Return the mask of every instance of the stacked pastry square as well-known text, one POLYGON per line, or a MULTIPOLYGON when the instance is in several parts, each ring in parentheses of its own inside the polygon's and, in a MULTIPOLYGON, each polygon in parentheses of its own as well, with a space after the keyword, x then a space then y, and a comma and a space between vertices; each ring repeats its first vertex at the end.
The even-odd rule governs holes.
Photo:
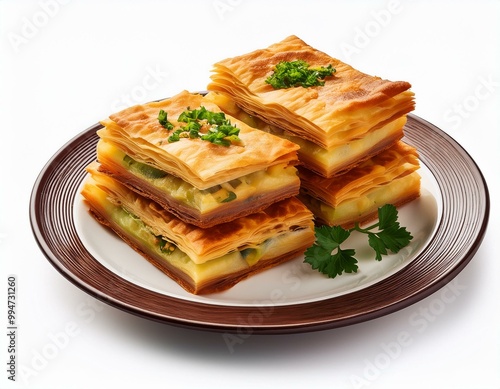
POLYGON ((376 217, 378 207, 388 203, 398 206, 420 196, 420 177, 416 171, 419 167, 417 151, 401 141, 407 113, 414 109, 414 96, 409 83, 402 81, 393 82, 365 74, 340 61, 310 46, 295 36, 290 36, 282 41, 260 50, 218 62, 214 66, 212 80, 208 87, 210 97, 224 110, 257 127, 300 145, 298 153, 300 161, 301 194, 300 198, 313 212, 317 221, 331 225, 349 225, 376 217), (300 60, 312 69, 336 69, 333 73, 321 80, 320 85, 276 88, 269 80, 281 63, 289 64, 300 60))
POLYGON ((100 222, 109 227, 133 248, 188 291, 195 294, 210 293, 227 289, 246 277, 295 257, 301 253, 314 242, 313 215, 295 196, 299 193, 300 183, 297 172, 297 145, 290 141, 258 130, 222 112, 219 107, 203 96, 185 91, 169 99, 131 107, 112 115, 101 123, 104 127, 98 131, 97 160, 88 166, 89 176, 84 185, 82 193, 90 208, 91 214, 100 222), (229 132, 223 133, 215 122, 223 117, 226 129, 229 124, 229 132))

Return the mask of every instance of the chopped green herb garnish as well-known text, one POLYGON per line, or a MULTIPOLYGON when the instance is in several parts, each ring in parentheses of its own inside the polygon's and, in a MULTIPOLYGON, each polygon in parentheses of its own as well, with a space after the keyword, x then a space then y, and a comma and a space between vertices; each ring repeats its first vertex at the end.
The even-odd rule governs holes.
POLYGON ((161 125, 168 130, 172 130, 174 127, 172 123, 168 121, 168 117, 167 119, 168 114, 164 110, 160 110, 158 116, 158 120, 161 125))
POLYGON ((348 273, 357 272, 358 268, 355 249, 344 249, 340 247, 349 237, 351 232, 355 231, 368 235, 368 242, 375 252, 375 259, 378 261, 382 260, 382 255, 387 255, 389 251, 395 253, 399 252, 402 248, 407 246, 413 238, 411 234, 407 231, 405 227, 401 227, 398 221, 398 213, 396 207, 390 204, 388 204, 378 209, 378 222, 366 228, 361 228, 357 222, 352 229, 345 229, 340 226, 321 226, 315 228, 316 242, 306 250, 305 255, 304 262, 309 263, 313 269, 316 269, 330 278, 334 278, 344 272, 348 273))
POLYGON ((201 136, 201 139, 209 141, 212 143, 224 146, 228 146, 232 143, 238 143, 240 140, 238 136, 239 134, 239 129, 234 126, 230 124, 224 124, 209 129, 208 133, 201 136))
MULTIPOLYGON (((189 107, 179 115, 178 122, 187 124, 178 128, 168 137, 168 142, 174 142, 178 141, 182 138, 201 139, 219 145, 228 146, 242 142, 238 135, 240 130, 228 120, 223 112, 213 112, 208 110, 203 106, 198 109, 190 109, 189 107)), ((161 109, 158 118, 159 122, 165 127, 162 122, 166 121, 167 114, 161 109)), ((169 130, 174 130, 173 124, 169 130)))
POLYGON ((181 133, 185 132, 184 131, 180 129, 179 129, 174 132, 168 137, 168 142, 170 143, 174 142, 179 141, 181 137, 181 133))
POLYGON ((326 83, 323 81, 326 77, 334 75, 335 70, 330 63, 327 67, 310 68, 308 63, 302 60, 296 60, 294 61, 282 61, 275 66, 273 74, 267 78, 265 82, 271 85, 275 89, 281 89, 300 86, 305 87, 318 86, 322 86, 326 83))

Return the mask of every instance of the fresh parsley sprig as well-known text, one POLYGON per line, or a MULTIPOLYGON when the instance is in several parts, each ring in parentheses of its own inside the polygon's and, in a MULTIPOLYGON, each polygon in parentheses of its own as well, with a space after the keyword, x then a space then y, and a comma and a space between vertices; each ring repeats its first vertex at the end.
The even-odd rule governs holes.
POLYGON ((325 84, 324 79, 334 74, 336 70, 335 70, 330 63, 327 67, 310 68, 308 62, 301 60, 296 60, 294 61, 280 61, 275 67, 273 73, 265 81, 266 83, 271 85, 274 89, 283 89, 300 86, 305 88, 313 86, 322 86, 325 84))
POLYGON ((358 269, 358 261, 355 257, 356 253, 354 249, 347 249, 341 248, 341 244, 345 242, 354 231, 368 235, 368 242, 375 252, 375 259, 378 261, 382 260, 382 255, 386 255, 390 252, 396 253, 409 244, 413 237, 398 221, 398 212, 395 206, 390 204, 386 204, 378 209, 378 222, 365 228, 361 228, 357 222, 351 229, 345 229, 340 226, 320 226, 315 228, 316 240, 314 244, 306 250, 305 255, 304 262, 309 263, 313 269, 316 269, 330 278, 334 278, 338 275, 345 273, 355 273, 358 269))

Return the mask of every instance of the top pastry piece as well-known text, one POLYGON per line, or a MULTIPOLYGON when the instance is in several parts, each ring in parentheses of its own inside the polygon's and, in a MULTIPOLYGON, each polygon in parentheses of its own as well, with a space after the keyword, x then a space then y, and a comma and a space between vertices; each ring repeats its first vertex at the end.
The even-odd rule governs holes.
POLYGON ((252 114, 273 125, 327 149, 337 147, 350 141, 362 137, 373 129, 378 128, 406 114, 414 108, 413 93, 409 90, 411 85, 404 81, 390 81, 365 74, 340 61, 308 45, 296 36, 290 36, 282 41, 265 48, 247 54, 223 60, 214 65, 212 81, 208 86, 209 90, 226 94, 247 112, 252 114), (324 85, 305 87, 299 86, 277 89, 266 82, 280 62, 290 62, 298 60, 304 61, 312 68, 332 66, 335 70, 332 76, 324 77, 324 85))
POLYGON ((205 119, 196 121, 202 126, 194 133, 185 131, 188 125, 180 116, 197 115, 202 110, 212 113, 221 113, 220 109, 201 95, 184 91, 169 99, 131 107, 111 115, 109 119, 101 121, 104 127, 98 131, 100 140, 96 149, 101 171, 115 178, 133 190, 152 199, 186 222, 206 228, 255 212, 277 201, 298 194, 300 184, 296 170, 298 146, 289 141, 255 129, 228 115, 223 115, 237 131, 237 135, 228 135, 226 144, 218 144, 204 139, 204 135, 213 133, 217 129, 205 119), (180 128, 182 131, 177 139, 172 138, 180 128))

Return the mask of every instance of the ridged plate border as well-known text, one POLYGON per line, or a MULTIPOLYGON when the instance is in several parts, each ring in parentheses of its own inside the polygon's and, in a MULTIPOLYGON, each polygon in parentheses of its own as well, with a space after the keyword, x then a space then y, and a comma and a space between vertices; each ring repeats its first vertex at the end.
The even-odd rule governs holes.
POLYGON ((322 301, 294 305, 263 307, 248 307, 210 305, 173 298, 141 287, 123 279, 100 264, 87 250, 80 240, 75 227, 73 208, 75 197, 86 174, 84 168, 94 159, 97 140, 96 132, 102 125, 95 124, 72 139, 51 158, 41 172, 34 185, 30 201, 30 217, 32 230, 41 250, 53 266, 70 281, 92 296, 114 307, 142 317, 178 326, 224 332, 270 334, 315 331, 350 325, 383 316, 408 306, 426 297, 451 281, 472 259, 484 237, 489 217, 489 194, 483 175, 468 153, 448 135, 430 123, 414 115, 409 115, 404 140, 418 149, 421 162, 425 164, 435 177, 442 195, 442 217, 434 235, 428 244, 412 262, 397 273, 365 289, 322 301))

